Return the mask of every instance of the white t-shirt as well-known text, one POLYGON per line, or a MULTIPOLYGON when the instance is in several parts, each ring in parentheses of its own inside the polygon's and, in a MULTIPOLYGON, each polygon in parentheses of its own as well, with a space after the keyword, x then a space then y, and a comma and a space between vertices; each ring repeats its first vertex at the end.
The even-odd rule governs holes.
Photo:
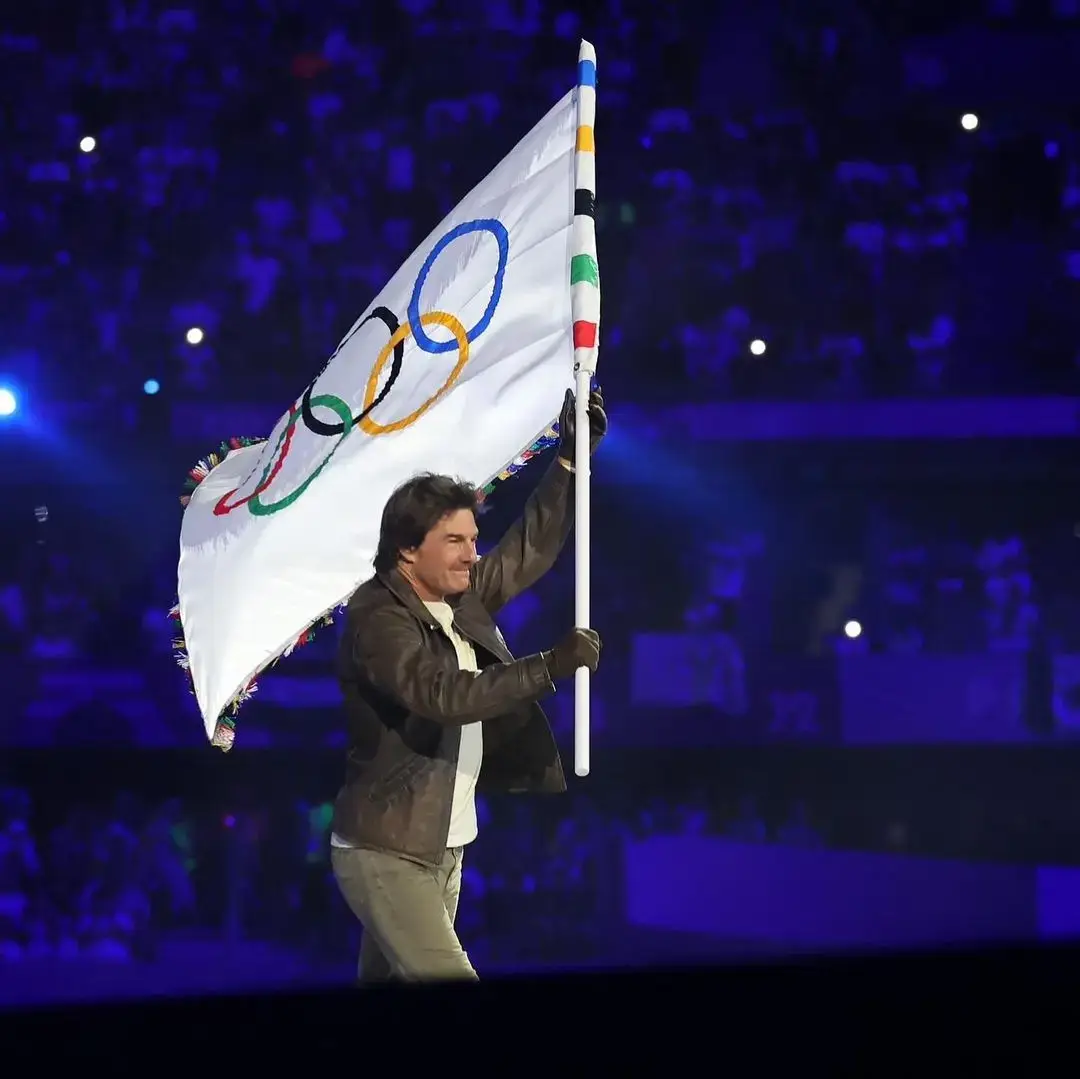
MULTIPOLYGON (((462 726, 460 744, 447 841, 447 847, 461 847, 475 840, 478 832, 475 799, 475 791, 481 767, 483 751, 482 723, 474 722, 462 726)), ((426 606, 455 646, 460 670, 475 672, 479 669, 474 649, 468 641, 458 634, 453 624, 453 611, 449 604, 442 602, 426 602, 426 606)))
MULTIPOLYGON (((448 848, 464 846, 476 839, 478 832, 475 798, 475 791, 482 763, 483 749, 482 723, 476 722, 461 726, 461 737, 447 840, 448 848)), ((426 602, 425 605, 454 645, 460 669, 475 672, 479 669, 474 649, 470 643, 457 632, 453 624, 453 610, 447 602, 426 602)), ((349 845, 335 833, 331 838, 332 845, 344 847, 349 845)))

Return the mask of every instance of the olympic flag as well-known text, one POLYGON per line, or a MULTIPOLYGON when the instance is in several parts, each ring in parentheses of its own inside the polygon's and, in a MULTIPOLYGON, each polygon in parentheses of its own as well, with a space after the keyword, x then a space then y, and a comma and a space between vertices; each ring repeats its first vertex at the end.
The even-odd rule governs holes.
MULTIPOLYGON (((595 52, 582 41, 576 84, 413 253, 355 323, 323 368, 282 415, 266 440, 234 439, 190 471, 181 530, 175 622, 177 661, 187 669, 209 740, 226 750, 234 743, 237 708, 254 692, 257 675, 310 637, 371 573, 383 504, 396 486, 420 470, 456 474, 487 491, 557 439, 556 419, 567 387, 578 385, 579 434, 589 438, 584 410, 597 353, 599 286, 594 227, 595 52)), ((588 492, 588 451, 578 455, 579 484, 588 492)))

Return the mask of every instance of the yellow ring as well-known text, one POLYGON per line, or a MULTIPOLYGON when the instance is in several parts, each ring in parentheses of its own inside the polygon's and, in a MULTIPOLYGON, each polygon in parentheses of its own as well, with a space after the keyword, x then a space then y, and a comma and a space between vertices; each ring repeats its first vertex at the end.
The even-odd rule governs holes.
MULTIPOLYGON (((440 390, 408 416, 385 425, 374 422, 368 414, 359 423, 360 428, 372 436, 390 433, 404 429, 412 425, 456 383, 469 358, 469 342, 465 328, 453 315, 441 312, 428 312, 419 317, 422 327, 437 325, 447 328, 454 336, 459 352, 457 363, 440 390)), ((379 353, 365 389, 362 411, 366 411, 375 399, 379 377, 395 347, 412 333, 411 323, 404 321, 379 353)))

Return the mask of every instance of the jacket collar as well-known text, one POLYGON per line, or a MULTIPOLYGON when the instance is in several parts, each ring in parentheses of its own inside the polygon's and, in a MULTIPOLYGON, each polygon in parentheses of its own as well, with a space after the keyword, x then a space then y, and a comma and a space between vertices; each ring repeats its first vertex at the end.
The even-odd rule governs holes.
MULTIPOLYGON (((434 617, 420 598, 410 583, 396 567, 388 571, 376 574, 377 579, 410 611, 427 624, 434 626, 434 617)), ((446 601, 455 611, 460 601, 461 595, 447 597, 446 601)))
MULTIPOLYGON (((447 597, 446 601, 454 612, 454 621, 459 633, 474 644, 488 651, 501 661, 511 661, 513 657, 497 628, 492 624, 486 625, 473 619, 466 619, 462 613, 462 621, 458 621, 458 610, 462 600, 467 593, 447 597)), ((432 630, 443 630, 432 614, 418 596, 409 581, 395 568, 385 573, 376 574, 376 579, 409 611, 432 630)))

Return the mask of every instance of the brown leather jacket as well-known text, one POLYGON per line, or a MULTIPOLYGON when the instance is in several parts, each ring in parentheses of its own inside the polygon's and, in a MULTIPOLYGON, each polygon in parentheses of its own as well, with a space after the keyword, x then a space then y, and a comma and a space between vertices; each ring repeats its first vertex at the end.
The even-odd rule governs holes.
POLYGON ((349 733, 345 783, 336 800, 333 828, 336 834, 355 845, 394 852, 427 864, 437 864, 444 856, 462 724, 484 722, 484 752, 478 791, 565 792, 565 777, 553 734, 538 701, 555 691, 541 655, 513 658, 493 618, 513 598, 534 584, 551 568, 567 539, 573 520, 573 476, 555 461, 526 504, 522 517, 473 568, 470 590, 452 600, 456 630, 473 644, 481 674, 460 671, 455 650, 408 582, 396 571, 377 575, 359 587, 350 600, 339 657, 339 675, 345 699, 349 733))

